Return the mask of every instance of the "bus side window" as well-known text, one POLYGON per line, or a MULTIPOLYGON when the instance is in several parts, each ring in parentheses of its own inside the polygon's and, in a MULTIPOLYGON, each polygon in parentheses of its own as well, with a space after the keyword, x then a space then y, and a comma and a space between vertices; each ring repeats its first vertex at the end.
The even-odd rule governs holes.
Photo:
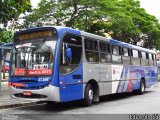
POLYGON ((146 53, 146 66, 149 66, 149 55, 150 54, 146 53))
POLYGON ((146 54, 147 53, 142 51, 141 54, 141 66, 148 66, 148 60, 146 54))
POLYGON ((114 45, 112 45, 112 63, 122 63, 121 51, 121 47, 114 45))
POLYGON ((111 62, 111 58, 110 49, 110 44, 106 42, 101 42, 99 43, 100 47, 100 62, 103 63, 107 63, 111 62))
POLYGON ((140 66, 140 58, 139 51, 134 49, 132 51, 133 54, 132 59, 132 65, 135 65, 140 66))
POLYGON ((61 46, 60 62, 60 66, 59 71, 60 69, 60 74, 67 74, 75 70, 79 65, 81 60, 82 52, 82 40, 80 36, 70 35, 72 34, 66 34, 64 37, 63 42, 61 46), (72 58, 68 59, 66 53, 68 48, 72 51, 70 51, 71 53, 71 57, 72 58))
POLYGON ((97 40, 93 40, 86 38, 85 41, 85 53, 87 61, 91 63, 95 63, 99 62, 99 57, 98 44, 97 40))
POLYGON ((156 54, 153 54, 154 62, 154 66, 158 65, 157 64, 156 54))
POLYGON ((153 54, 149 53, 149 66, 153 66, 154 62, 153 64, 154 61, 153 54))
POLYGON ((122 54, 123 64, 130 65, 130 53, 128 52, 130 52, 128 48, 123 47, 122 50, 122 54))

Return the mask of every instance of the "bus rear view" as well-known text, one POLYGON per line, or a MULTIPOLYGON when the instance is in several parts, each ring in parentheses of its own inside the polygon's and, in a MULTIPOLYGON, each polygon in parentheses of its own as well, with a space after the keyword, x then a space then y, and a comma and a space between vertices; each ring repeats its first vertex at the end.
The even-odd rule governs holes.
POLYGON ((16 33, 14 39, 14 49, 13 51, 11 68, 9 85, 10 89, 11 97, 14 98, 30 98, 35 99, 33 98, 39 99, 46 100, 50 99, 51 96, 55 101, 59 101, 58 87, 50 85, 54 73, 54 67, 55 51, 57 42, 57 38, 58 38, 56 29, 50 27, 46 27, 44 28, 38 28, 24 31, 16 33), (55 94, 50 94, 50 90, 53 90, 55 94))

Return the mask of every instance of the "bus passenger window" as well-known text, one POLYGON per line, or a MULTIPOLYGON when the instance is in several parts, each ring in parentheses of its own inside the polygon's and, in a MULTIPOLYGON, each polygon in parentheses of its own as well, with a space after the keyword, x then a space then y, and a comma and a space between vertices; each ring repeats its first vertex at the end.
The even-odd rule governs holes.
POLYGON ((100 47, 100 62, 102 63, 106 63, 111 62, 111 58, 110 49, 110 44, 109 44, 106 42, 101 42, 99 43, 100 47))
POLYGON ((139 51, 134 49, 132 50, 133 56, 131 57, 132 65, 140 66, 140 58, 139 51))
POLYGON ((153 54, 149 53, 149 66, 153 66, 154 62, 153 64, 154 61, 153 54))
POLYGON ((148 59, 147 54, 149 54, 145 52, 141 52, 141 58, 142 56, 141 61, 141 65, 144 66, 148 66, 148 59))
POLYGON ((112 62, 115 63, 122 63, 121 51, 121 47, 114 45, 112 45, 112 62))
POLYGON ((98 46, 98 42, 96 40, 86 39, 85 40, 85 53, 87 61, 93 63, 99 62, 99 55, 98 46))
POLYGON ((130 49, 123 47, 122 50, 122 52, 123 64, 130 65, 130 49))
POLYGON ((146 53, 146 66, 149 66, 149 55, 150 54, 146 53))
POLYGON ((153 54, 154 66, 158 65, 157 64, 157 61, 156 56, 157 55, 153 54))

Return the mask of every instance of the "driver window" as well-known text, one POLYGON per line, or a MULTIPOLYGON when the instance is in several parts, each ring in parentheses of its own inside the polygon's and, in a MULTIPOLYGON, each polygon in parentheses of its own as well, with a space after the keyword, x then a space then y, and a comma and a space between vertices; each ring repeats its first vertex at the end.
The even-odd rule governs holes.
POLYGON ((68 34, 67 33, 64 37, 63 41, 61 45, 60 63, 60 74, 67 74, 73 71, 77 68, 80 63, 82 54, 82 42, 81 37, 73 35, 68 34), (70 56, 67 56, 68 52, 67 54, 68 51, 66 50, 70 49, 70 56))

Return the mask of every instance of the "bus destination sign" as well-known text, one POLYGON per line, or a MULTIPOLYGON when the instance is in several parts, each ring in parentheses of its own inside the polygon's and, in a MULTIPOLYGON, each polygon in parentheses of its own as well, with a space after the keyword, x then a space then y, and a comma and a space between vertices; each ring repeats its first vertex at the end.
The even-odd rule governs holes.
POLYGON ((20 34, 16 36, 16 40, 19 41, 27 40, 32 39, 40 38, 45 37, 51 37, 52 35, 52 30, 45 30, 41 31, 36 31, 28 33, 20 34))

